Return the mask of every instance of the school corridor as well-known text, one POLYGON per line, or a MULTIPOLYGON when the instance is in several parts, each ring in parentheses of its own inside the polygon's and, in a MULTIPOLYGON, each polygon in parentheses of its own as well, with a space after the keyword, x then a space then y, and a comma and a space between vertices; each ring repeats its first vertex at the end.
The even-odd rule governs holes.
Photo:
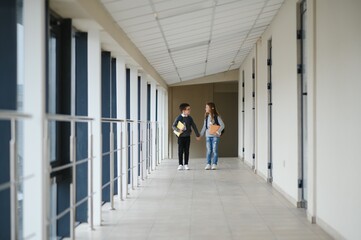
MULTIPOLYGON (((117 203, 114 210, 107 211, 103 217, 103 226, 90 232, 85 224, 76 229, 76 239, 82 239, 155 240, 189 240, 233 240, 237 239, 258 240, 297 240, 319 240, 334 239, 318 226, 307 221, 305 210, 294 206, 262 179, 253 173, 243 162, 236 158, 220 158, 217 170, 204 170, 205 159, 191 159, 189 165, 191 169, 187 171, 177 171, 177 159, 166 159, 144 184, 135 190, 134 195, 129 196, 126 201, 117 203)), ((102 208, 109 209, 109 205, 104 205, 102 208)))
POLYGON ((315 239, 361 240, 361 189, 360 185, 361 127, 361 0, 0 0, 0 240, 131 239, 182 240, 315 239), (219 165, 217 170, 206 170, 207 136, 195 136, 209 119, 207 112, 218 110, 213 124, 225 126, 223 135, 213 140, 218 146, 219 165), (190 170, 178 170, 178 146, 189 146, 190 170), (173 131, 172 124, 187 116, 184 142, 173 131))

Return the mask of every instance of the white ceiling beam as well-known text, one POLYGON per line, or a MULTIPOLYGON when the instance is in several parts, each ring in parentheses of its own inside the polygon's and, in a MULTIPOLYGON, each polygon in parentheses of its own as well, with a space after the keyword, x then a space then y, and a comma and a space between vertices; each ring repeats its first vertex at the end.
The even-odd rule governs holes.
POLYGON ((171 87, 176 86, 188 85, 197 84, 203 84, 210 83, 221 82, 238 81, 239 77, 239 71, 237 68, 236 70, 226 71, 228 72, 223 72, 198 78, 193 79, 178 83, 172 84, 170 84, 171 87))

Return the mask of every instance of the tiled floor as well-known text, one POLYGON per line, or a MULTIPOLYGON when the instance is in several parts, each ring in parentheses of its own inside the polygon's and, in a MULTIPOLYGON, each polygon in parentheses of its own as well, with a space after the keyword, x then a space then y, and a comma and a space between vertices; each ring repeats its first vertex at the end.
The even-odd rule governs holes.
POLYGON ((219 169, 215 171, 204 171, 204 159, 190 159, 190 171, 177 171, 177 160, 164 160, 142 185, 136 190, 131 192, 128 198, 124 202, 116 201, 116 210, 109 210, 109 205, 103 206, 103 226, 97 228, 91 232, 86 224, 80 225, 76 230, 76 239, 162 240, 214 240, 242 239, 259 240, 278 239, 291 240, 300 239, 304 240, 331 239, 321 228, 307 221, 304 210, 295 208, 268 184, 252 172, 239 159, 225 158, 219 160, 219 169))

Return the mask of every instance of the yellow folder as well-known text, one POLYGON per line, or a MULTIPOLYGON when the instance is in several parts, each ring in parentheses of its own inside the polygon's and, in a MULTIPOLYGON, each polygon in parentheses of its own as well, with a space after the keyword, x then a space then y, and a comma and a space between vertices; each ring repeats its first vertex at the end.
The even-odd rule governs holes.
MULTIPOLYGON (((177 127, 179 130, 183 130, 185 126, 184 125, 182 122, 178 121, 177 127)), ((178 138, 181 133, 175 130, 173 131, 176 136, 177 136, 178 138)))

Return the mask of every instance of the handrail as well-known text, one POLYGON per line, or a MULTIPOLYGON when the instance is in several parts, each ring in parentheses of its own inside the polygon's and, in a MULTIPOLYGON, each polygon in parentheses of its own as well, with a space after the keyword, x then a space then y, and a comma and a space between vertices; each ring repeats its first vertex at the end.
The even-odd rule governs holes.
POLYGON ((29 114, 24 113, 13 110, 0 110, 0 118, 1 120, 5 120, 18 119, 31 118, 31 115, 29 114))
POLYGON ((18 231, 17 233, 18 225, 18 183, 21 182, 29 178, 18 179, 17 172, 17 163, 16 159, 17 155, 17 121, 26 119, 31 117, 31 115, 14 110, 0 110, 0 119, 3 120, 10 121, 10 139, 9 143, 10 153, 10 157, 9 161, 10 165, 10 181, 6 183, 0 184, 0 191, 10 188, 10 212, 11 234, 11 239, 18 239, 18 231))
MULTIPOLYGON (((110 189, 109 194, 111 209, 114 209, 114 181, 120 180, 121 177, 124 176, 123 180, 128 183, 128 179, 130 179, 130 184, 134 190, 137 184, 139 185, 139 176, 143 181, 145 172, 146 174, 147 164, 147 158, 142 155, 144 150, 149 149, 144 144, 148 144, 150 141, 150 134, 147 129, 152 128, 153 125, 159 123, 155 121, 126 119, 102 117, 101 119, 101 123, 108 123, 110 126, 109 132, 102 135, 109 134, 110 142, 109 151, 103 152, 101 156, 109 156, 109 168, 110 180, 102 184, 102 189, 110 185, 110 189), (125 166, 121 165, 122 160, 120 160, 120 167, 118 175, 114 177, 114 154, 118 154, 124 150, 126 153, 125 157, 127 160, 130 154, 130 162, 125 159, 125 166), (140 160, 134 158, 134 154, 133 150, 127 150, 140 145, 141 151, 139 157, 140 160), (133 130, 137 131, 140 131, 139 139, 135 144, 134 140, 133 130), (115 148, 114 143, 114 139, 120 132, 120 139, 118 139, 120 146, 115 148), (127 136, 125 139, 123 134, 126 134, 131 131, 129 140, 127 136), (119 124, 119 128, 114 132, 114 124, 119 124), (135 170, 139 167, 139 171, 135 170), (124 173, 121 169, 125 169, 124 173), (148 134, 143 133, 148 132, 148 134)), ((122 193, 123 185, 119 183, 121 187, 119 191, 122 193)), ((125 189, 125 194, 128 195, 128 186, 125 189)), ((120 159, 124 159, 124 155, 120 154, 120 159)))
MULTIPOLYGON (((49 122, 70 122, 70 151, 69 156, 70 162, 64 165, 59 166, 52 168, 49 164, 45 170, 50 178, 50 174, 64 169, 71 168, 72 173, 72 182, 70 185, 70 206, 61 213, 56 215, 55 219, 59 219, 69 212, 70 216, 70 239, 74 239, 75 235, 75 210, 77 206, 78 206, 87 200, 89 200, 89 220, 90 228, 93 229, 93 183, 92 162, 94 158, 93 153, 93 145, 92 124, 95 119, 85 116, 70 115, 56 114, 46 114, 45 123, 45 138, 47 143, 49 134, 47 129, 49 122), (89 131, 88 148, 88 157, 83 159, 77 160, 76 157, 76 139, 75 135, 76 127, 76 123, 84 123, 88 124, 89 131), (76 201, 76 166, 84 163, 88 163, 88 193, 86 197, 80 201, 82 202, 76 201)), ((44 221, 48 224, 53 224, 54 218, 44 221)), ((47 159, 49 155, 47 152, 47 159)))
POLYGON ((73 115, 53 114, 46 114, 46 116, 48 120, 57 121, 65 121, 69 122, 73 121, 80 122, 89 122, 94 121, 94 118, 86 117, 87 116, 73 115))
POLYGON ((126 119, 112 118, 108 118, 105 117, 101 118, 101 121, 104 122, 126 122, 133 123, 131 122, 142 123, 158 123, 158 121, 141 120, 126 119))
MULTIPOLYGON (((102 190, 106 187, 110 186, 110 199, 111 209, 114 209, 114 182, 122 179, 126 181, 125 194, 128 195, 128 177, 130 177, 130 183, 134 190, 140 176, 144 181, 144 174, 148 174, 152 170, 152 164, 157 162, 152 153, 153 150, 151 146, 153 141, 157 134, 153 135, 153 131, 157 131, 158 121, 147 121, 127 119, 107 118, 101 118, 99 123, 108 123, 110 126, 109 132, 103 132, 103 135, 109 134, 110 146, 110 150, 101 154, 100 158, 109 154, 110 167, 110 180, 102 186, 102 190), (120 167, 125 170, 119 170, 117 175, 114 177, 114 162, 116 153, 121 153, 120 158, 120 167), (133 154, 137 154, 132 149, 141 144, 139 158, 135 159, 133 154), (119 147, 114 146, 116 136, 120 142, 119 147), (127 138, 128 131, 130 134, 130 139, 127 138), (130 162, 128 165, 128 154, 130 157, 130 162), (139 130, 139 140, 136 134, 139 130), (146 151, 146 155, 143 155, 142 151, 146 151), (119 127, 115 130, 114 124, 119 127), (125 168, 121 165, 125 163, 125 168), (138 139, 135 143, 134 139, 138 139)), ((75 208, 89 199, 90 212, 89 221, 91 228, 93 228, 93 221, 92 217, 93 213, 92 207, 93 197, 94 193, 92 189, 92 169, 91 164, 93 159, 92 152, 93 145, 92 124, 95 119, 91 117, 56 114, 46 114, 45 121, 45 126, 48 127, 49 122, 70 122, 70 162, 61 166, 51 167, 48 165, 46 171, 50 174, 68 168, 72 168, 72 177, 73 181, 70 185, 70 206, 55 216, 47 219, 47 224, 52 224, 57 220, 70 213, 70 239, 74 239, 75 235, 75 208), (89 135, 88 146, 88 158, 77 160, 75 155, 76 151, 75 128, 77 122, 84 122, 89 124, 89 135), (76 201, 75 199, 77 183, 75 166, 86 163, 87 161, 89 165, 88 171, 88 196, 80 200, 76 201)), ((47 140, 49 132, 45 129, 45 135, 47 140)), ((119 183, 121 187, 124 185, 119 183)), ((122 191, 118 194, 122 194, 123 190, 122 191)))

